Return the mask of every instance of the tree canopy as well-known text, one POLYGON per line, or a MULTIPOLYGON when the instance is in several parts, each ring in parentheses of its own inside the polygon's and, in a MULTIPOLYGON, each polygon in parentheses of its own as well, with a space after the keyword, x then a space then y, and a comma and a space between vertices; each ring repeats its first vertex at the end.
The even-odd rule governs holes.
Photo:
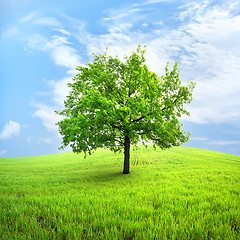
POLYGON ((59 131, 63 138, 61 149, 68 145, 72 148, 73 152, 82 152, 91 154, 92 151, 98 148, 107 147, 114 151, 119 151, 124 149, 124 169, 123 173, 129 173, 130 145, 135 145, 142 141, 144 143, 150 141, 154 146, 158 146, 162 149, 180 145, 188 140, 190 133, 185 132, 181 129, 182 125, 178 119, 184 114, 190 115, 183 105, 191 103, 192 97, 192 91, 195 85, 192 81, 184 85, 180 82, 177 61, 170 72, 168 64, 165 68, 165 74, 160 77, 149 69, 145 63, 145 50, 139 46, 136 51, 122 61, 117 57, 108 56, 107 51, 93 55, 94 58, 92 62, 82 66, 77 67, 78 72, 73 79, 73 83, 68 84, 71 90, 64 103, 65 105, 64 109, 57 113, 65 117, 63 120, 57 123, 59 127, 59 131))

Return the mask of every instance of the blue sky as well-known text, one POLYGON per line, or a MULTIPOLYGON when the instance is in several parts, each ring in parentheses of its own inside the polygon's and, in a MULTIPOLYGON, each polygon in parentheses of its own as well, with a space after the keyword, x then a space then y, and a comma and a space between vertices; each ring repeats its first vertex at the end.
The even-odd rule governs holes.
POLYGON ((194 100, 187 108, 191 113, 191 117, 183 117, 184 128, 192 133, 190 140, 185 146, 207 149, 240 155, 240 2, 236 0, 213 1, 161 0, 124 0, 120 1, 108 0, 61 0, 43 1, 31 0, 0 0, 0 157, 7 157, 30 156, 57 153, 61 142, 61 137, 55 124, 60 118, 54 114, 54 110, 62 109, 64 99, 68 92, 67 84, 76 73, 75 69, 76 65, 83 65, 92 59, 92 53, 98 53, 107 47, 110 55, 118 54, 120 58, 131 53, 139 44, 147 46, 147 64, 151 70, 162 76, 165 65, 169 60, 171 66, 178 60, 181 82, 193 81, 197 84, 194 93, 194 100))

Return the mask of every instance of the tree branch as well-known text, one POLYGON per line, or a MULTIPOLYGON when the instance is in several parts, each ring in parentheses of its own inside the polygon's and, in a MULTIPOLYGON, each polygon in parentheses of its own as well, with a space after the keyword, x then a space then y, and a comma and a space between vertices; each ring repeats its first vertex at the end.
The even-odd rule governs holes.
POLYGON ((159 139, 155 138, 149 138, 150 140, 155 141, 161 144, 165 143, 159 139))
MULTIPOLYGON (((151 115, 152 113, 153 112, 146 114, 148 115, 142 116, 137 119, 132 120, 131 122, 138 122, 145 118, 146 117, 151 115)), ((170 108, 169 106, 166 106, 164 107, 160 110, 161 112, 170 108)), ((175 104, 177 102, 177 98, 176 98, 173 104, 175 104)))
POLYGON ((122 145, 123 147, 124 145, 124 143, 120 140, 115 139, 115 141, 116 141, 122 145))
MULTIPOLYGON (((145 118, 145 116, 141 116, 140 118, 132 120, 132 122, 138 122, 145 118)), ((148 115, 150 115, 149 113, 148 115)))

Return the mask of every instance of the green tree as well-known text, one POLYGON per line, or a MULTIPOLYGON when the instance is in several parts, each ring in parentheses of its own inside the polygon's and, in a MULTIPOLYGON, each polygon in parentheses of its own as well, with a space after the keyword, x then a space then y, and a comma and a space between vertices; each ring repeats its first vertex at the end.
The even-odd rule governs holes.
POLYGON ((83 151, 85 155, 98 148, 108 147, 113 151, 120 151, 124 148, 124 174, 129 174, 130 145, 136 145, 141 141, 144 143, 149 140, 154 146, 158 146, 162 149, 180 145, 188 140, 190 133, 184 132, 181 128, 182 125, 178 119, 183 114, 189 115, 189 112, 184 109, 184 104, 190 103, 192 99, 192 91, 194 87, 194 83, 190 82, 186 85, 181 85, 177 63, 175 63, 172 71, 168 71, 168 64, 165 69, 165 75, 158 77, 156 73, 150 71, 146 65, 144 55, 145 51, 140 47, 122 62, 116 57, 108 56, 106 51, 98 55, 93 54, 94 60, 86 65, 77 67, 78 72, 69 85, 71 89, 70 93, 65 102, 65 106, 63 110, 57 113, 65 117, 63 120, 57 123, 59 127, 59 131, 63 138, 61 150, 69 144, 73 151, 78 153, 83 151))

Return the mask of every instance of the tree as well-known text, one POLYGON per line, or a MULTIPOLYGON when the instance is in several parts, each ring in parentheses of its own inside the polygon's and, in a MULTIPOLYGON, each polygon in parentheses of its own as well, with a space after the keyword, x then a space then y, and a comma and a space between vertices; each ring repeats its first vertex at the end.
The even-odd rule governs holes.
POLYGON ((63 120, 57 123, 59 127, 59 131, 63 138, 61 149, 69 145, 74 152, 78 153, 82 152, 90 154, 96 149, 106 147, 116 152, 124 149, 124 165, 123 174, 129 174, 130 145, 136 145, 141 141, 144 143, 149 140, 154 146, 158 146, 162 149, 180 145, 188 140, 190 133, 184 132, 181 128, 182 125, 178 119, 183 114, 189 115, 189 112, 184 108, 184 104, 190 103, 192 99, 192 91, 194 87, 194 83, 190 82, 186 85, 181 85, 176 61, 172 71, 168 70, 168 63, 165 69, 165 75, 158 77, 156 73, 150 71, 146 65, 144 55, 145 51, 139 46, 135 52, 129 57, 125 56, 125 60, 121 62, 118 57, 107 56, 107 51, 98 55, 93 54, 94 60, 86 65, 77 67, 78 72, 73 79, 73 83, 68 84, 71 89, 70 93, 65 102, 65 106, 63 110, 57 113, 65 117, 63 120))

